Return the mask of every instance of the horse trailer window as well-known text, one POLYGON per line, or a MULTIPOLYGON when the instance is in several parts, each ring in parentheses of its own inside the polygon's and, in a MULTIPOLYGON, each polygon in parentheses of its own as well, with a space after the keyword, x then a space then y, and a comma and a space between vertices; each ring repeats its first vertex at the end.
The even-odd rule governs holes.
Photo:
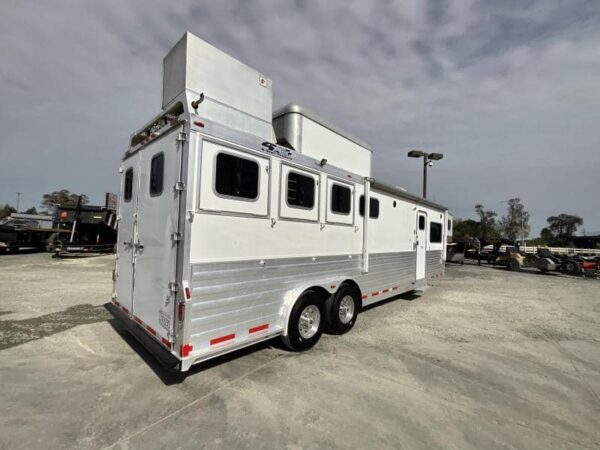
POLYGON ((448 231, 451 231, 451 220, 448 220, 448 231))
POLYGON ((442 224, 437 222, 431 222, 430 225, 430 232, 429 241, 432 243, 441 243, 442 241, 442 224))
POLYGON ((154 155, 151 161, 150 178, 150 196, 157 196, 161 195, 163 191, 164 169, 164 154, 162 153, 154 155))
POLYGON ((315 180, 311 177, 302 175, 296 172, 289 172, 287 180, 287 202, 289 206, 312 209, 314 205, 315 180))
POLYGON ((124 190, 124 201, 127 202, 131 201, 132 196, 133 184, 133 168, 128 168, 125 173, 124 190))
POLYGON ((340 214, 349 214, 351 209, 351 189, 337 184, 333 184, 331 190, 331 208, 332 212, 340 214))
POLYGON ((257 162, 225 153, 218 153, 216 160, 215 188, 217 193, 221 195, 253 200, 258 197, 259 175, 259 166, 257 162))
MULTIPOLYGON (((378 200, 374 198, 370 198, 370 206, 369 217, 372 218, 378 218, 379 216, 379 200, 378 200)), ((365 207, 364 196, 360 196, 359 209, 359 214, 364 217, 364 211, 365 207)))
POLYGON ((421 215, 420 217, 419 215, 419 227, 418 225, 419 230, 425 230, 425 216, 421 215))

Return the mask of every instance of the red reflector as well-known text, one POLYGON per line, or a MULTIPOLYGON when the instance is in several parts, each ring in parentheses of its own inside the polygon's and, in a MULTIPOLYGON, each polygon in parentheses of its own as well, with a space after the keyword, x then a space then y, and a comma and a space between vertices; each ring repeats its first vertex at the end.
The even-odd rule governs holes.
POLYGON ((141 319, 138 317, 134 315, 133 317, 134 321, 135 321, 141 324, 143 323, 141 319))
POLYGON ((370 295, 375 296, 379 295, 379 292, 375 292, 370 295))
POLYGON ((336 288, 336 285, 331 285, 330 288, 332 289, 336 288))
POLYGON ((368 296, 367 295, 363 295, 362 298, 363 300, 368 298, 368 296))
POLYGON ((184 292, 185 290, 185 296, 187 300, 188 298, 188 301, 191 297, 190 291, 189 287, 185 287, 184 292))
POLYGON ((156 335, 156 331, 150 326, 146 326, 147 331, 153 335, 156 335))
POLYGON ((166 339, 167 338, 163 338, 162 337, 161 342, 170 349, 171 347, 171 342, 166 339))
POLYGON ((122 306, 121 305, 122 310, 126 313, 129 314, 129 311, 126 307, 122 306))
POLYGON ((249 330, 249 334, 250 334, 265 330, 269 328, 269 326, 268 324, 264 324, 262 325, 250 328, 249 330))
POLYGON ((215 345, 226 341, 231 340, 235 338, 235 334, 232 333, 232 334, 227 335, 212 339, 211 341, 210 339, 210 345, 215 345))
POLYGON ((393 290, 397 290, 398 288, 398 286, 395 286, 391 289, 393 290))
POLYGON ((63 219, 67 218, 68 214, 66 211, 62 211, 60 214, 60 218, 63 219))
POLYGON ((183 357, 187 357, 191 352, 193 348, 193 346, 188 344, 185 344, 180 347, 180 356, 183 357))
POLYGON ((203 122, 197 121, 192 122, 197 126, 202 127, 204 127, 205 126, 203 122))
POLYGON ((389 288, 388 290, 387 288, 383 290, 383 293, 385 293, 389 292, 389 288))
POLYGON ((184 313, 184 303, 179 303, 178 306, 178 319, 179 321, 183 321, 184 313))

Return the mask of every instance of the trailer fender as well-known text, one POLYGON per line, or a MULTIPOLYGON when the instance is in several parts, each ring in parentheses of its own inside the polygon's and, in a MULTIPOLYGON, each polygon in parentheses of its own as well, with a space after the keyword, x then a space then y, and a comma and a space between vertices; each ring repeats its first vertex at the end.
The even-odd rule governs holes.
POLYGON ((283 329, 283 335, 287 337, 289 319, 291 312, 296 302, 304 292, 310 289, 314 289, 323 293, 324 301, 328 295, 334 294, 342 283, 350 280, 354 285, 355 283, 350 276, 336 276, 335 278, 323 279, 303 284, 287 292, 284 298, 284 302, 282 308, 282 314, 283 321, 282 325, 283 329))

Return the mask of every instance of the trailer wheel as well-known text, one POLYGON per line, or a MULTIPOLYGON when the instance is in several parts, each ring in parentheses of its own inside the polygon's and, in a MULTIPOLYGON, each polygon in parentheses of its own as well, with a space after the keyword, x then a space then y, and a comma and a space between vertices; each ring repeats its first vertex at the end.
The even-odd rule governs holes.
POLYGON ((314 346, 319 340, 323 332, 325 320, 322 298, 317 292, 309 290, 304 293, 296 302, 293 308, 289 319, 287 336, 282 336, 282 341, 290 350, 297 351, 304 351, 314 346))
POLYGON ((340 287, 338 291, 328 298, 325 304, 325 308, 327 317, 327 331, 332 334, 343 334, 351 330, 355 323, 360 306, 359 295, 356 290, 350 285, 345 284, 340 287))

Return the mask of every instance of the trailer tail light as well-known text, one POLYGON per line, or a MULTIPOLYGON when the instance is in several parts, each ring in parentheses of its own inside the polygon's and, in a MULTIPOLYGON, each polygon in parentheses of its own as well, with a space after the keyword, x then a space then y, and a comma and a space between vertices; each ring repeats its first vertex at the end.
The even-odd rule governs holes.
POLYGON ((190 290, 188 286, 187 285, 184 289, 185 296, 186 300, 188 300, 192 297, 191 296, 190 290))
POLYGON ((180 348, 180 356, 183 357, 187 357, 191 352, 193 348, 193 346, 189 344, 183 344, 180 348))
POLYGON ((581 270, 582 269, 596 269, 597 267, 597 263, 589 261, 584 261, 580 263, 581 270))
POLYGON ((179 321, 183 321, 184 315, 184 303, 182 302, 181 301, 178 305, 178 319, 179 321))
POLYGON ((195 124, 197 126, 202 128, 206 125, 203 122, 199 121, 194 121, 194 126, 195 124))

